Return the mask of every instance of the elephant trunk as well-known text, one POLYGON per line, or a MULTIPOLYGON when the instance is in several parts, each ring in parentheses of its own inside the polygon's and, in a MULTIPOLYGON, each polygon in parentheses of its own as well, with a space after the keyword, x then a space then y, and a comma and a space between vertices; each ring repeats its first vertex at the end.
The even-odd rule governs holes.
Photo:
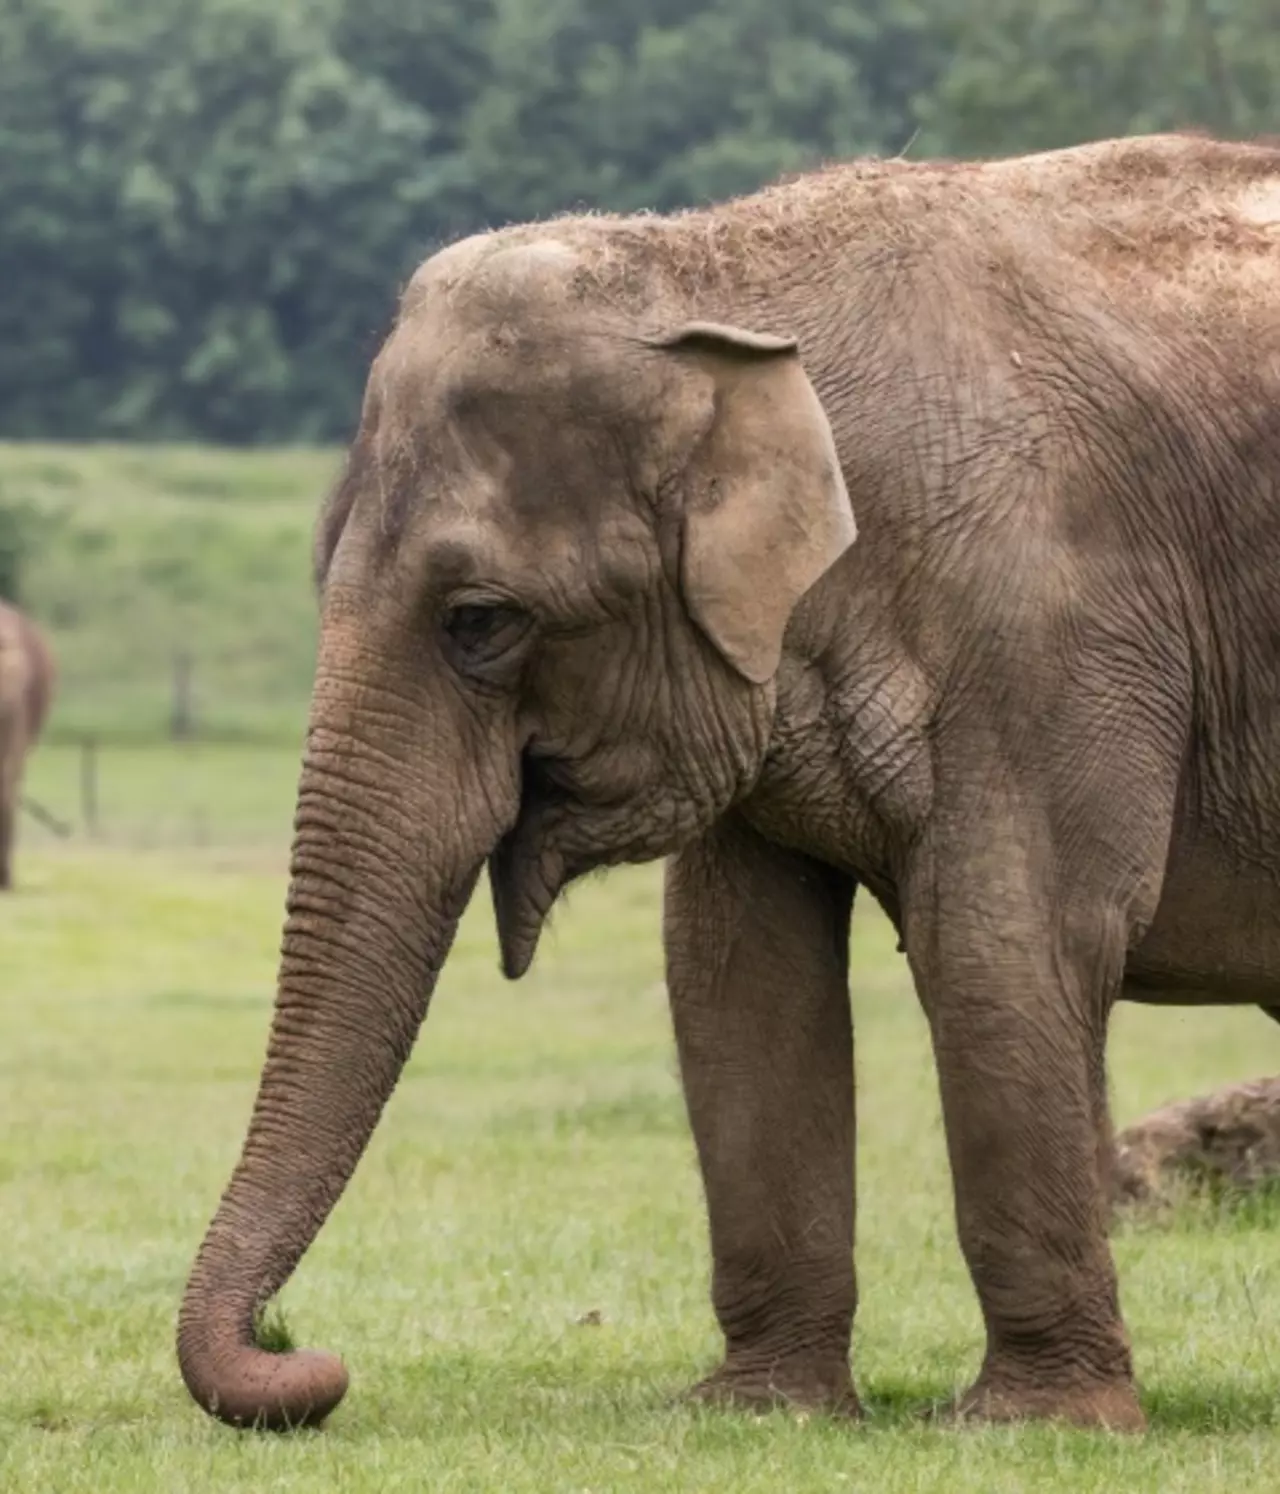
POLYGON ((319 677, 299 795, 280 976, 268 1053, 242 1154, 197 1256, 180 1313, 177 1350, 184 1380, 197 1403, 227 1423, 274 1428, 320 1422, 344 1395, 348 1377, 340 1358, 311 1350, 276 1354, 257 1346, 257 1314, 286 1281, 325 1221, 355 1169, 415 1042, 434 984, 486 854, 504 827, 493 819, 495 795, 473 795, 485 803, 469 832, 463 824, 458 789, 468 775, 457 759, 462 743, 443 751, 426 702, 414 710, 407 685, 374 690, 365 677, 344 682, 331 671, 319 677), (361 730, 378 737, 377 747, 361 741, 361 730))

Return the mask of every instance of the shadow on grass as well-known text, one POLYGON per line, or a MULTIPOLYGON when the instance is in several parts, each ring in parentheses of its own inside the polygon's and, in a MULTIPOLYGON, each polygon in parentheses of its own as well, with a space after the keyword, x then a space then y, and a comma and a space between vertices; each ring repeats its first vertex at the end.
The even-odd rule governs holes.
POLYGON ((426 1419, 433 1435, 466 1435, 487 1422, 508 1429, 537 1425, 544 1430, 557 1424, 564 1433, 589 1422, 597 1430, 612 1423, 616 1435, 633 1435, 636 1422, 684 1422, 697 1427, 700 1436, 739 1438, 745 1428, 797 1426, 827 1435, 855 1437, 869 1431, 928 1429, 927 1411, 952 1400, 958 1387, 946 1380, 880 1382, 862 1396, 867 1416, 863 1423, 782 1406, 764 1412, 687 1400, 687 1393, 712 1365, 661 1360, 586 1365, 573 1356, 535 1361, 497 1360, 477 1354, 431 1355, 405 1365, 393 1389, 384 1378, 376 1400, 361 1396, 358 1384, 353 1384, 351 1404, 343 1409, 363 1431, 375 1426, 407 1434, 422 1433, 426 1419))
POLYGON ((1192 1385, 1153 1388, 1142 1393, 1141 1398, 1152 1432, 1173 1431, 1210 1436, 1271 1430, 1280 1426, 1280 1380, 1279 1376, 1274 1390, 1241 1386, 1237 1383, 1209 1380, 1192 1385))
POLYGON ((951 1404, 956 1396, 964 1387, 942 1379, 912 1380, 886 1379, 860 1384, 859 1391, 869 1427, 879 1429, 934 1428, 945 1427, 947 1423, 930 1423, 927 1416, 931 1409, 951 1404))
MULTIPOLYGON (((1140 1388, 1140 1399, 1148 1420, 1149 1434, 1186 1433, 1201 1436, 1217 1436, 1280 1429, 1280 1375, 1274 1390, 1242 1386, 1237 1382, 1209 1379, 1183 1385, 1140 1388)), ((924 1418, 929 1407, 951 1403, 959 1387, 939 1381, 876 1381, 861 1392, 871 1428, 898 1429, 930 1425, 924 1418)), ((934 1423, 935 1429, 950 1430, 955 1423, 934 1423)))

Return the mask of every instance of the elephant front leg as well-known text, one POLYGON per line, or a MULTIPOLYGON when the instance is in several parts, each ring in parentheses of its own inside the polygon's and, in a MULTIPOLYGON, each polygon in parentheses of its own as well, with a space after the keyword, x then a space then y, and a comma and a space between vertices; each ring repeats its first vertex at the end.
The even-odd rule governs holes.
POLYGON ((1017 848, 1035 842, 1012 833, 988 837, 1000 866, 981 866, 964 856, 934 858, 907 906, 907 949, 933 1035, 956 1199, 958 1234, 984 1314, 988 1344, 980 1375, 956 1408, 962 1417, 999 1421, 1047 1417, 1121 1431, 1143 1427, 1107 1232, 1106 1157, 1108 1138, 1104 1053, 1107 1018, 1121 979, 1126 941, 1125 922, 1114 903, 1057 885, 1052 902, 1019 860, 1017 848))
POLYGON ((726 1344, 723 1364, 694 1394, 761 1407, 786 1402, 858 1415, 848 1360, 856 1291, 853 1265, 854 1145, 852 1038, 847 979, 849 923, 854 889, 852 879, 769 844, 743 824, 727 821, 671 862, 667 874, 665 924, 668 982, 685 1095, 700 1161, 710 1218, 714 1307, 726 1344))

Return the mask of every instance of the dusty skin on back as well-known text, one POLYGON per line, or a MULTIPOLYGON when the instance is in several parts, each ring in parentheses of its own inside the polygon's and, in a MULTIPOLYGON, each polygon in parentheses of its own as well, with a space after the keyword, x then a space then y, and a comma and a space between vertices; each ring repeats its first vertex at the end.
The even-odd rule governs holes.
POLYGON ((271 1044, 244 1150, 196 1260, 179 1321, 179 1362, 194 1398, 225 1421, 274 1426, 324 1419, 347 1388, 343 1363, 327 1353, 267 1354, 253 1340, 254 1315, 290 1275, 350 1177, 415 1040, 459 916, 487 868, 507 975, 524 973, 559 890, 595 866, 669 856, 663 936, 682 1079, 705 1187, 723 1361, 695 1393, 758 1406, 780 1400, 858 1414, 848 1355, 854 1307, 854 1103, 847 945, 855 888, 878 898, 898 927, 934 1038, 960 1235, 986 1324, 986 1358, 955 1412, 973 1418, 1055 1417, 1125 1430, 1143 1426, 1107 1235, 1105 1032, 1114 1001, 1280 1005, 1280 150, 1166 135, 983 164, 859 162, 798 178, 741 201, 672 217, 570 217, 467 239, 424 264, 370 373, 359 434, 316 530, 322 628, 271 1044))
POLYGON ((54 685, 55 667, 49 646, 33 622, 12 606, 0 601, 0 891, 9 891, 13 882, 13 850, 23 769, 26 759, 43 727, 54 685))

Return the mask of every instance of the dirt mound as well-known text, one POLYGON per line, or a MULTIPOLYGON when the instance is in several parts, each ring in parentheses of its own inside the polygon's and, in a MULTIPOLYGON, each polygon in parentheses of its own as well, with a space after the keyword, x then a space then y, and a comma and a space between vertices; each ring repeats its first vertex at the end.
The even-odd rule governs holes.
POLYGON ((1116 1136, 1112 1183, 1113 1198, 1119 1203, 1158 1201, 1178 1185, 1203 1184, 1247 1189, 1280 1175, 1280 1075, 1224 1087, 1210 1094, 1161 1107, 1116 1136))

